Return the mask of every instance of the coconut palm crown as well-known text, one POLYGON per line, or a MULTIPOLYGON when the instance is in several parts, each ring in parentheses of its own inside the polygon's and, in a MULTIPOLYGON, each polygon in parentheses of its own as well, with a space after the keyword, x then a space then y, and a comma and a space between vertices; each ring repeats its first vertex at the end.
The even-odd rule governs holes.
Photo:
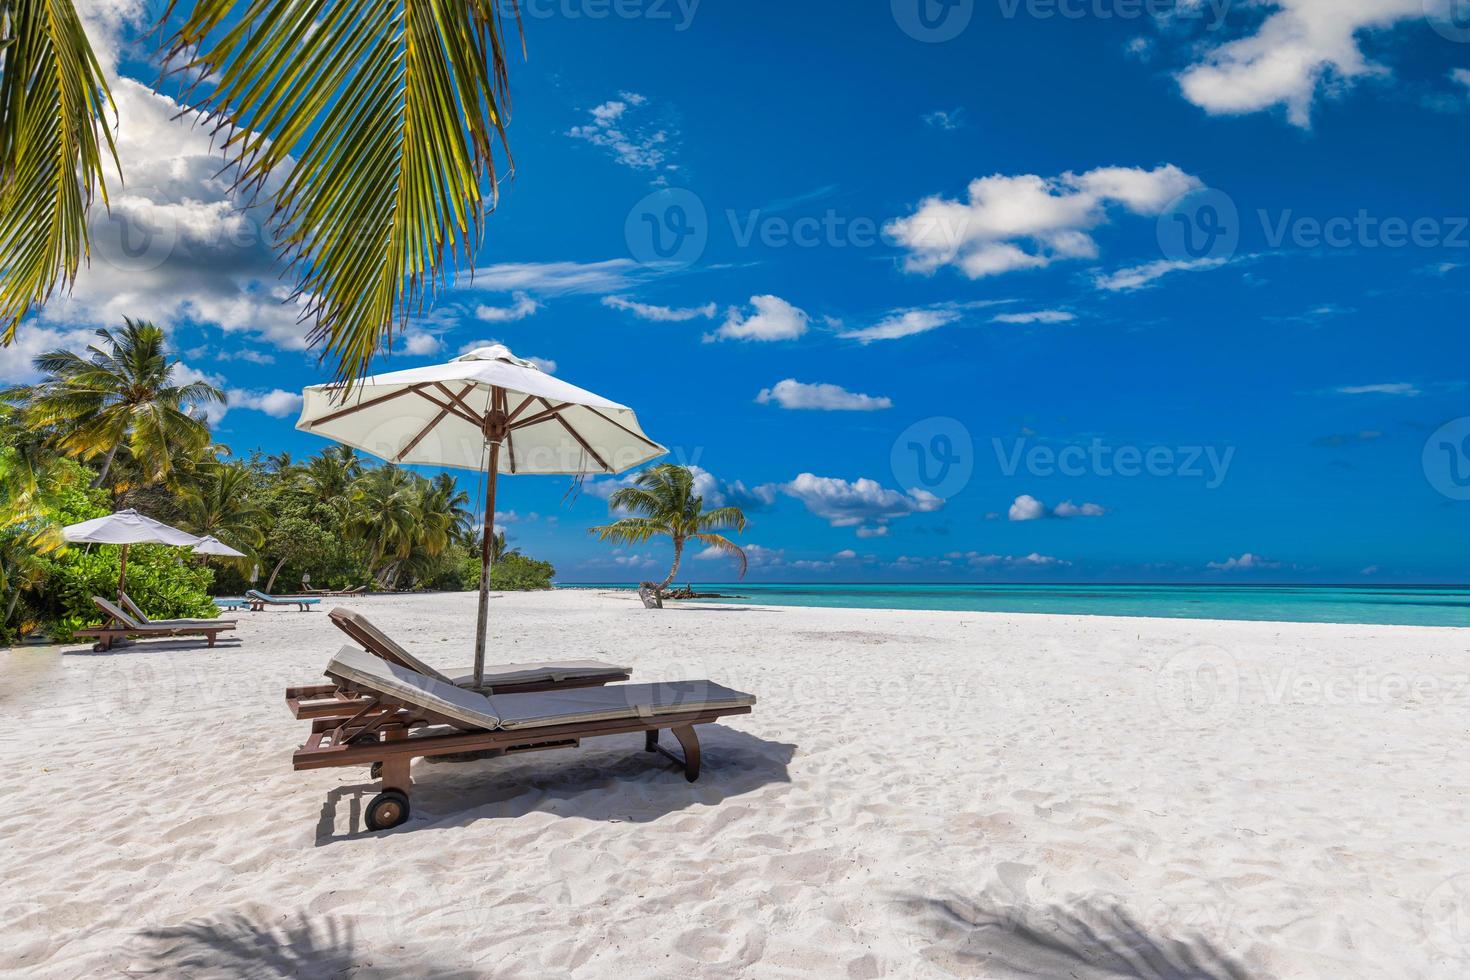
POLYGON ((674 549, 673 562, 667 577, 655 588, 660 592, 668 588, 677 574, 686 543, 696 541, 737 559, 742 579, 748 567, 747 557, 741 548, 718 531, 730 529, 740 532, 746 528, 746 518, 741 508, 730 506, 705 511, 703 497, 694 492, 694 475, 689 468, 673 464, 661 464, 641 471, 631 486, 616 490, 609 499, 610 509, 630 514, 613 523, 588 529, 601 540, 633 545, 645 543, 655 537, 666 536, 672 540, 674 549))

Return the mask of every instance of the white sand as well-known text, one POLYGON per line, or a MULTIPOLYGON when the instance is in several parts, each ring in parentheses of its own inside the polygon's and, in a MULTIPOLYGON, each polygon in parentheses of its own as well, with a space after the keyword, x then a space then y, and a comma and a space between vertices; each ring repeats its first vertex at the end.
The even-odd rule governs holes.
MULTIPOLYGON (((305 735, 281 702, 287 683, 311 683, 343 640, 321 612, 244 614, 237 649, 147 643, 109 655, 51 649, 0 652, 0 801, 0 968, 35 977, 116 976, 910 976, 1467 977, 1470 964, 1470 630, 746 607, 644 610, 627 597, 565 592, 497 598, 492 606, 505 660, 595 656, 632 664, 639 680, 705 676, 761 698, 753 714, 704 730, 705 774, 694 785, 632 735, 591 741, 579 749, 457 765, 416 763, 412 821, 391 833, 363 834, 355 821, 374 790, 361 769, 293 773, 289 756, 305 735)), ((450 672, 468 665, 474 600, 465 595, 359 599, 351 604, 450 672)))

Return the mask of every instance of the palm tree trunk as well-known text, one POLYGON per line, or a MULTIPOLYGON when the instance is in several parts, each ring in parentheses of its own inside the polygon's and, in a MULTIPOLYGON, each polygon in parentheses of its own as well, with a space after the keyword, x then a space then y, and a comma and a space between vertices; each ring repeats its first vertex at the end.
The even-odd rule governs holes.
POLYGON ((108 452, 104 460, 102 468, 97 476, 91 485, 94 490, 104 486, 116 453, 118 448, 118 443, 114 443, 108 452))
POLYGON ((272 590, 277 576, 287 560, 284 556, 277 563, 273 569, 268 579, 264 592, 269 595, 273 594, 272 590))
POLYGON ((674 554, 673 563, 667 577, 657 587, 656 592, 661 596, 670 585, 676 576, 680 566, 684 544, 683 538, 674 538, 674 554))

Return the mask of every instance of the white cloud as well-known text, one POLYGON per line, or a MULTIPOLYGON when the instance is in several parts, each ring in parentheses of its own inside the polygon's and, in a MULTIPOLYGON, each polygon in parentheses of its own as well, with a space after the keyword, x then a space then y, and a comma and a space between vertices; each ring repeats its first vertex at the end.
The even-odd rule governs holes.
POLYGON ((1211 562, 1207 564, 1208 569, 1223 571, 1241 571, 1257 569, 1274 569, 1283 567, 1282 563, 1257 555, 1248 552, 1236 557, 1230 558, 1223 562, 1211 562))
MULTIPOLYGON (((775 502, 777 491, 776 486, 768 485, 749 488, 741 480, 725 481, 698 465, 690 464, 688 468, 693 476, 693 490, 696 495, 703 497, 706 505, 712 507, 738 506, 748 512, 769 507, 775 502)), ((615 478, 586 480, 583 487, 584 491, 597 498, 607 500, 616 490, 634 485, 640 470, 615 478)))
POLYGON ((888 537, 890 533, 890 528, 884 524, 877 526, 861 526, 857 527, 855 532, 857 537, 862 539, 888 537))
POLYGON ((399 337, 403 352, 411 356, 425 356, 438 352, 442 347, 442 341, 436 334, 420 330, 409 330, 399 337))
MULTIPOLYGON (((528 356, 517 353, 516 356, 530 362, 543 372, 547 374, 555 374, 558 365, 555 360, 532 356, 528 356)), ((469 342, 459 347, 458 354, 462 355, 481 348, 500 345, 504 346, 502 341, 493 339, 486 339, 469 342)))
POLYGON ((1008 512, 1009 519, 1014 522, 1032 521, 1050 517, 1065 519, 1080 517, 1100 517, 1107 513, 1106 509, 1099 504, 1088 502, 1077 504, 1070 500, 1064 501, 1049 511, 1045 504, 1032 495, 1020 495, 1015 499, 1008 512))
POLYGON ((638 93, 622 92, 617 99, 604 102, 590 110, 591 120, 586 124, 572 127, 566 135, 607 150, 619 164, 635 170, 648 172, 671 171, 679 168, 668 163, 671 135, 666 128, 646 124, 639 119, 648 100, 638 93))
POLYGON ((304 397, 299 393, 275 389, 268 391, 233 390, 227 391, 228 405, 230 409, 246 409, 259 411, 274 418, 284 418, 300 412, 304 397))
POLYGON ((992 318, 992 322, 1007 324, 1033 324, 1038 323, 1053 324, 1073 321, 1077 316, 1071 312, 1060 310, 1040 310, 1030 312, 1001 314, 992 318))
POLYGON ((1338 387, 1334 390, 1340 394, 1354 395, 1371 394, 1376 394, 1411 397, 1416 397, 1422 394, 1422 389, 1411 383, 1399 382, 1397 383, 1388 383, 1338 387))
POLYGON ((1213 114, 1244 114, 1283 106, 1292 125, 1309 128, 1314 101, 1319 93, 1339 90, 1359 79, 1390 74, 1388 69, 1367 59, 1359 43, 1363 35, 1426 15, 1448 15, 1451 0, 1269 0, 1269 14, 1247 35, 1203 50, 1195 62, 1177 76, 1185 99, 1213 114))
POLYGON ((833 555, 834 560, 845 561, 855 560, 858 557, 856 552, 851 549, 845 549, 833 555))
POLYGON ((613 259, 598 262, 584 263, 573 262, 503 263, 480 267, 468 278, 461 283, 460 289, 479 289, 503 293, 522 291, 543 295, 553 295, 616 292, 629 286, 633 275, 639 272, 641 267, 631 259, 613 259))
POLYGON ((1205 271, 1221 267, 1229 261, 1224 258, 1205 258, 1196 260, 1159 260, 1141 265, 1119 269, 1112 273, 1095 275, 1093 282, 1097 288, 1112 292, 1122 292, 1138 290, 1149 286, 1157 280, 1172 273, 1205 271))
POLYGON ((628 299, 622 296, 612 295, 603 297, 602 305, 610 308, 633 313, 637 318, 657 322, 684 322, 698 318, 713 319, 717 314, 717 305, 712 302, 699 307, 685 308, 674 308, 642 303, 628 299))
POLYGON ((31 384, 40 380, 43 375, 32 366, 35 357, 54 350, 72 350, 80 352, 98 339, 91 329, 54 329, 29 323, 22 325, 16 334, 14 342, 0 353, 0 384, 31 384))
POLYGON ((961 313, 954 309, 934 308, 896 311, 873 326, 842 332, 838 337, 857 340, 865 345, 880 341, 899 339, 927 332, 952 323, 961 318, 961 313))
POLYGON ((723 325, 712 334, 706 335, 705 340, 728 339, 747 341, 772 341, 796 339, 806 333, 810 320, 809 314, 775 295, 758 295, 751 298, 755 313, 744 315, 738 308, 731 308, 723 325))
POLYGON ((792 379, 785 379, 771 388, 763 389, 756 398, 758 404, 775 403, 786 409, 799 409, 829 411, 872 411, 892 408, 892 401, 886 397, 878 397, 851 392, 837 385, 825 383, 806 384, 792 379))
POLYGON ((1044 518, 1046 514, 1046 509, 1044 503, 1029 495, 1022 495, 1017 497, 1008 510, 1009 519, 1014 522, 1032 521, 1044 518))
POLYGON ((1106 509, 1096 503, 1086 502, 1079 505, 1067 500, 1056 506, 1053 511, 1054 516, 1061 518, 1086 517, 1098 517, 1103 516, 1107 513, 1106 509))
POLYGON ((506 307, 497 307, 486 305, 478 305, 475 315, 479 319, 486 322, 498 323, 519 321, 533 315, 541 308, 541 304, 524 291, 517 291, 512 294, 513 305, 506 307))
POLYGON ((1000 555, 970 551, 949 553, 946 558, 952 561, 963 561, 978 569, 1005 567, 1020 569, 1031 568, 1060 567, 1069 566, 1071 562, 1051 556, 1033 553, 1023 556, 1000 555))
POLYGON ((886 531, 863 534, 863 527, 881 526, 892 520, 918 513, 934 512, 943 507, 944 500, 921 489, 905 493, 885 488, 874 480, 863 478, 850 482, 839 478, 821 477, 805 472, 791 482, 774 487, 780 492, 801 501, 809 512, 827 521, 834 527, 859 527, 859 536, 882 536, 886 531))
POLYGON ((890 222, 884 231, 908 250, 904 269, 918 273, 931 273, 948 264, 974 279, 1021 269, 1044 268, 1059 260, 1096 258, 1099 247, 1089 231, 1110 221, 1110 209, 1116 205, 1136 215, 1155 216, 1180 195, 1203 186, 1199 180, 1170 164, 1150 170, 1109 166, 1079 174, 1068 172, 1051 179, 1032 174, 1013 176, 999 174, 971 181, 966 202, 934 196, 922 200, 913 215, 890 222))
POLYGON ((957 108, 952 110, 937 110, 927 113, 922 116, 923 121, 930 127, 946 131, 952 131, 965 127, 964 108, 957 108))
POLYGON ((1470 90, 1470 69, 1459 68, 1452 71, 1450 77, 1452 81, 1463 86, 1470 90))

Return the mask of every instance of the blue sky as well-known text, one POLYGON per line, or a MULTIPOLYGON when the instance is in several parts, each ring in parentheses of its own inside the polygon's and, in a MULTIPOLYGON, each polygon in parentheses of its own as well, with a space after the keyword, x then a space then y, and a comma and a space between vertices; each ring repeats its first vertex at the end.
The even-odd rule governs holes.
MULTIPOLYGON (((646 430, 699 470, 709 498, 748 506, 753 581, 1464 581, 1470 472, 1470 343, 1465 328, 1470 262, 1464 159, 1470 116, 1470 25, 1447 0, 1383 0, 1303 0, 1165 5, 1131 0, 1016 0, 760 3, 539 0, 526 10, 527 61, 512 71, 514 178, 503 186, 473 284, 464 280, 404 334, 381 370, 440 361, 486 339, 553 363, 557 375, 635 407, 646 430)), ((108 0, 88 23, 117 82, 128 184, 113 197, 119 221, 98 218, 99 260, 6 354, 5 381, 25 379, 24 357, 130 314, 167 324, 190 372, 216 379, 233 394, 216 431, 233 448, 312 454, 326 443, 294 431, 295 392, 330 378, 304 345, 253 219, 235 212, 203 135, 157 91, 134 0, 108 0), (140 255, 120 255, 117 231, 127 220, 161 230, 140 255)), ((591 481, 569 500, 563 478, 518 477, 501 483, 502 521, 520 546, 556 563, 564 581, 636 580, 666 566, 666 546, 616 553, 584 532, 605 517, 610 481, 591 481)), ((729 581, 730 564, 693 556, 680 579, 729 581)))

